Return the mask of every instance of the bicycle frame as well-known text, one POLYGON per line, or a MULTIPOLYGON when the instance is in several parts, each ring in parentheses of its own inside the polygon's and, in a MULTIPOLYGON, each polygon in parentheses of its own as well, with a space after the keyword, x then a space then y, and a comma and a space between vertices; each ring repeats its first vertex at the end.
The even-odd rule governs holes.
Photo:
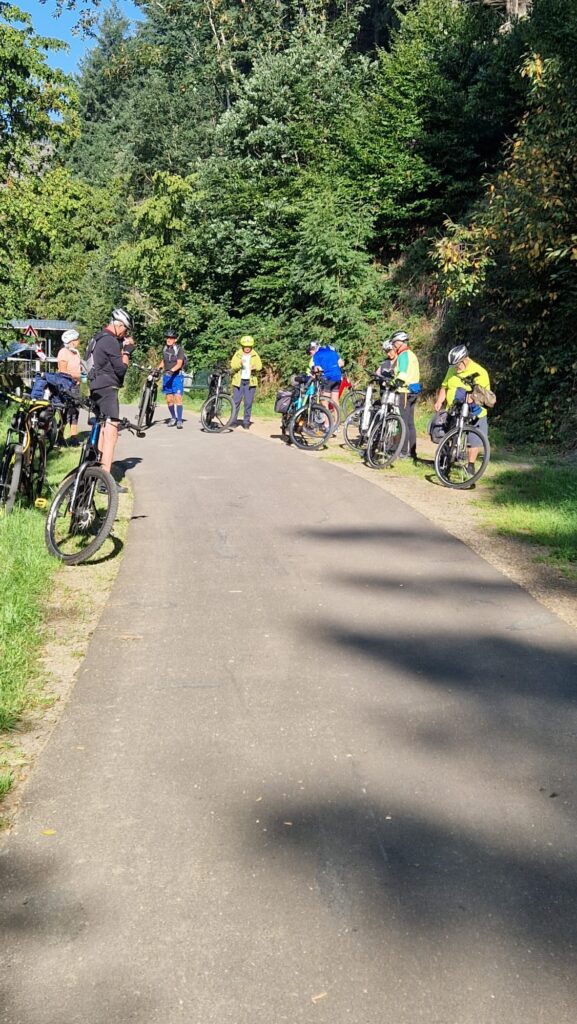
MULTIPOLYGON (((96 419, 92 426, 89 436, 85 442, 82 449, 79 465, 75 472, 76 478, 70 501, 70 513, 74 514, 76 507, 76 503, 80 484, 88 468, 94 465, 100 465, 101 461, 101 454, 98 447, 98 443, 101 431, 104 421, 100 419, 96 419)), ((96 485, 95 480, 92 485, 93 489, 96 485)), ((90 500, 92 500, 92 494, 90 494, 90 500)))

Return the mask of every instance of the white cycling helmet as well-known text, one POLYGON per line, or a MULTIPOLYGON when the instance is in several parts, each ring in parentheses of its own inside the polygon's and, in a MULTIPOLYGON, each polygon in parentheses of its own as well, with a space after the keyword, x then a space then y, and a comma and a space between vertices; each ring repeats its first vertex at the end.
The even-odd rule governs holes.
POLYGON ((394 345, 393 341, 390 339, 386 339, 382 344, 382 348, 385 353, 389 352, 393 349, 394 345))
POLYGON ((399 330, 392 335, 390 340, 392 345, 397 343, 404 344, 408 344, 410 339, 409 334, 403 330, 399 330))
POLYGON ((123 308, 117 308, 112 311, 111 318, 111 322, 116 322, 121 324, 129 331, 132 329, 132 320, 129 314, 123 308))
POLYGON ((74 329, 70 329, 62 333, 62 343, 66 346, 75 341, 79 340, 79 333, 74 329))
POLYGON ((448 361, 450 366, 457 366, 460 362, 468 357, 468 349, 464 344, 451 349, 448 354, 448 361))

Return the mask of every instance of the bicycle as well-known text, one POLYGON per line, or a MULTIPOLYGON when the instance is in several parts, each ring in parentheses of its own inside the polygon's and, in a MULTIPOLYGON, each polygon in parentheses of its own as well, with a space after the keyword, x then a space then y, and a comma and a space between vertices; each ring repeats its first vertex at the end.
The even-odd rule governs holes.
POLYGON ((394 379, 392 375, 372 374, 371 379, 380 385, 380 396, 376 401, 373 397, 373 385, 369 384, 366 390, 364 404, 356 408, 346 419, 343 430, 345 442, 353 450, 364 451, 366 461, 372 468, 381 469, 391 465, 399 455, 406 437, 406 427, 399 410, 398 401, 398 392, 404 381, 394 379))
POLYGON ((284 435, 288 434, 290 441, 301 450, 317 450, 325 443, 334 431, 334 422, 327 408, 315 400, 317 385, 315 378, 307 374, 294 377, 295 381, 288 406, 282 415, 281 426, 281 431, 284 435))
MULTIPOLYGON (((45 530, 45 540, 49 553, 69 565, 77 565, 92 557, 100 548, 112 530, 118 508, 118 488, 113 476, 102 467, 98 440, 107 417, 99 416, 89 420, 90 432, 82 448, 78 467, 61 482, 49 509, 45 530)), ((141 438, 146 433, 137 425, 125 418, 117 421, 118 429, 127 429, 141 438)), ((82 401, 84 407, 89 408, 91 403, 82 401)))
POLYGON ((18 395, 2 391, 1 395, 4 400, 14 402, 17 406, 8 429, 0 461, 0 506, 4 507, 6 515, 12 512, 18 496, 22 496, 32 505, 40 503, 44 485, 48 446, 47 436, 51 428, 53 413, 51 402, 18 395))
POLYGON ((137 421, 137 425, 140 430, 151 427, 154 419, 158 392, 158 382, 160 375, 160 370, 152 367, 145 367, 133 362, 134 367, 147 374, 142 390, 140 398, 137 421))
MULTIPOLYGON (((488 439, 476 426, 478 414, 473 411, 476 407, 469 402, 470 393, 463 388, 458 388, 452 405, 448 412, 448 429, 437 448, 434 463, 435 473, 442 484, 453 489, 469 489, 480 479, 489 464, 490 456, 490 445, 488 439), (482 453, 479 468, 469 473, 469 449, 480 449, 482 453)), ((473 387, 477 373, 461 379, 465 385, 473 387)))
POLYGON ((224 367, 216 367, 209 376, 209 393, 201 409, 200 415, 202 428, 208 432, 221 432, 229 428, 234 416, 234 404, 231 396, 226 390, 226 384, 229 373, 228 369, 224 367))
POLYGON ((321 372, 315 373, 315 367, 313 367, 311 372, 313 377, 313 382, 315 390, 313 397, 317 404, 324 406, 329 413, 333 422, 333 433, 336 433, 341 423, 341 408, 338 400, 333 398, 330 392, 325 391, 327 384, 323 377, 321 372))

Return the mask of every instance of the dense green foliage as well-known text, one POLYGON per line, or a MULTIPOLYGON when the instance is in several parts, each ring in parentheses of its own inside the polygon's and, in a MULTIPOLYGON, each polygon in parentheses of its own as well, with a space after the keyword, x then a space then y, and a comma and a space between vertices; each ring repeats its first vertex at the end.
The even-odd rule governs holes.
MULTIPOLYGON (((383 334, 405 322, 412 328, 431 385, 440 369, 446 343, 465 338, 493 371, 499 394, 499 411, 510 431, 536 438, 554 436, 572 417, 576 354, 572 337, 577 241, 574 137, 577 126, 577 13, 573 0, 535 0, 528 18, 507 22, 506 6, 456 0, 198 0, 140 1, 145 19, 133 29, 114 7, 101 20, 96 44, 83 65, 77 84, 79 133, 62 138, 40 177, 11 174, 0 196, 0 224, 4 242, 0 266, 0 308, 3 316, 30 313, 77 318, 90 332, 112 305, 122 302, 135 312, 143 344, 157 344, 167 320, 180 328, 198 366, 231 350, 240 332, 254 332, 266 363, 279 375, 304 363, 304 344, 313 336, 332 340, 346 356, 376 357, 383 334)), ((7 169, 16 151, 11 143, 0 155, 7 169)), ((54 121, 50 130, 63 135, 64 122, 54 121)), ((29 37, 28 46, 38 54, 40 42, 29 37)), ((0 59, 10 68, 6 46, 0 59)))

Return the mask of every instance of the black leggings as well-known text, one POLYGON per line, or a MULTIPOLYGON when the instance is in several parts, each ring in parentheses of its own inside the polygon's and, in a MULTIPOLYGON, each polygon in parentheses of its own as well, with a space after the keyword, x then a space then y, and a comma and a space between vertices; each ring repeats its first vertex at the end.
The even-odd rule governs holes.
POLYGON ((399 394, 399 404, 401 415, 405 423, 407 432, 402 454, 410 454, 413 459, 416 455, 416 447, 417 443, 416 430, 414 419, 415 413, 415 407, 418 396, 415 394, 399 394))

